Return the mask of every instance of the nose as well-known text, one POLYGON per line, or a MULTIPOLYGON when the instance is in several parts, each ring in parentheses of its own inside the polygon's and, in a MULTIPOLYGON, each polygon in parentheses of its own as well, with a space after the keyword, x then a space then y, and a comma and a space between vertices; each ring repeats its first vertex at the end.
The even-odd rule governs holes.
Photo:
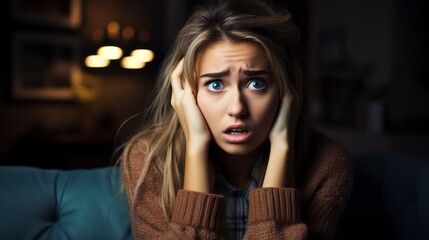
POLYGON ((228 108, 228 115, 232 117, 241 118, 247 115, 248 113, 247 104, 246 99, 244 95, 241 91, 240 89, 236 89, 235 91, 231 92, 231 96, 230 101, 231 101, 228 108))

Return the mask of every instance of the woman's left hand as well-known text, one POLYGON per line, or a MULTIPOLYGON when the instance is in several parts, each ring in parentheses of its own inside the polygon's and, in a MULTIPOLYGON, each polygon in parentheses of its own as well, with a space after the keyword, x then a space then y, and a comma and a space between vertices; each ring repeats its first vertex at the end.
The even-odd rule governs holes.
POLYGON ((294 143, 296 128, 302 104, 300 98, 294 98, 289 91, 282 99, 280 108, 277 117, 269 134, 269 139, 271 144, 270 155, 263 185, 265 187, 277 187, 294 186, 295 182, 294 175, 294 143))
POLYGON ((269 134, 269 139, 272 147, 278 147, 282 148, 287 147, 285 148, 293 147, 294 143, 294 139, 296 127, 301 107, 301 103, 300 99, 296 99, 288 92, 282 99, 280 108, 277 117, 269 134))

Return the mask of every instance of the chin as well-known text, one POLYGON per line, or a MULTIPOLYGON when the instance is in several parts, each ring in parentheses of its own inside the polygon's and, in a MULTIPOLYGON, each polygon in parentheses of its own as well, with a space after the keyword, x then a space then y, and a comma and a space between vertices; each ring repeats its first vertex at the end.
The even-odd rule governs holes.
POLYGON ((220 144, 222 145, 218 145, 224 152, 231 155, 235 155, 239 156, 242 155, 246 155, 250 154, 255 151, 255 149, 259 146, 252 146, 245 144, 220 144))

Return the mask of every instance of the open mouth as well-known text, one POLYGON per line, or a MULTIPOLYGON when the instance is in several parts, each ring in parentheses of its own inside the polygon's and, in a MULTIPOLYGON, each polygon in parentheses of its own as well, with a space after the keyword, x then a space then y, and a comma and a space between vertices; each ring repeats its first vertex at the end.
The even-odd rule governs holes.
POLYGON ((246 143, 251 137, 251 131, 248 127, 243 124, 237 124, 229 127, 224 131, 223 135, 226 142, 233 144, 237 144, 246 143))
POLYGON ((233 135, 239 135, 248 133, 249 132, 245 129, 231 129, 225 132, 228 134, 233 135))

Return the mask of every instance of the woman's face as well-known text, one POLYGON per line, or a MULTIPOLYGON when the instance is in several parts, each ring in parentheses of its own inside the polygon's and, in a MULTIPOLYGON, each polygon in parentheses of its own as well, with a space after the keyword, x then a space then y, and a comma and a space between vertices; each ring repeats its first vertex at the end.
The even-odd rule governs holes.
POLYGON ((266 140, 276 115, 279 102, 279 90, 272 74, 270 65, 265 52, 259 45, 248 42, 219 41, 206 47, 200 51, 196 62, 197 82, 197 103, 207 123, 216 144, 226 152, 235 155, 244 155, 252 152, 266 140))

